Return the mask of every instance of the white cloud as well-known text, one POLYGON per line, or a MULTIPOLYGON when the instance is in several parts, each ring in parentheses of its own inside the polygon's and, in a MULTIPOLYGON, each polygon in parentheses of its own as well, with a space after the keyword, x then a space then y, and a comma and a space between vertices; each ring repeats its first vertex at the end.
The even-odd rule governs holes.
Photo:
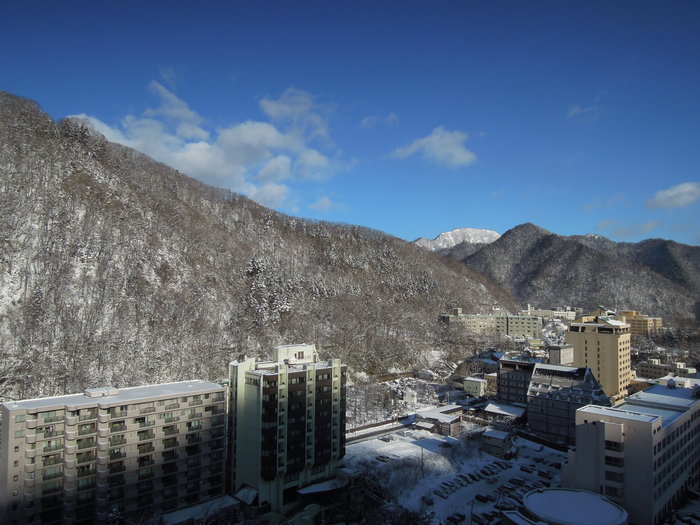
POLYGON ((260 107, 274 122, 286 125, 290 125, 306 135, 311 139, 316 138, 329 139, 328 127, 324 118, 319 114, 317 106, 312 96, 307 92, 294 88, 288 88, 279 99, 275 100, 265 98, 260 101, 260 107))
POLYGON ((452 168, 467 166, 476 160, 475 154, 464 147, 464 143, 468 139, 468 135, 463 132, 446 130, 444 127, 440 126, 433 130, 431 134, 426 137, 415 140, 414 142, 407 146, 395 149, 390 155, 396 158, 406 158, 414 154, 418 153, 425 158, 438 164, 452 168))
POLYGON ((600 105, 600 96, 594 98, 590 105, 584 106, 577 104, 570 106, 567 112, 567 118, 572 119, 579 119, 588 122, 594 122, 599 119, 603 111, 600 105))
POLYGON ((700 199, 700 183, 696 182, 685 182, 657 192, 651 199, 647 201, 647 207, 652 208, 662 208, 671 209, 684 207, 694 203, 700 199))
POLYGON ((368 116, 364 117, 360 122, 360 126, 364 128, 371 129, 379 125, 390 126, 394 126, 398 125, 399 121, 398 115, 394 112, 390 112, 386 117, 368 116))
POLYGON ((624 225, 620 225, 620 222, 616 220, 603 220, 598 223, 597 228, 599 231, 606 230, 611 230, 610 235, 615 238, 626 238, 637 237, 645 234, 657 229, 661 226, 660 222, 652 220, 642 224, 624 225))
MULTIPOLYGON (((205 128, 205 120, 185 102, 158 82, 154 81, 149 84, 149 90, 158 98, 158 104, 139 115, 126 115, 116 126, 111 126, 93 117, 85 115, 76 116, 86 120, 109 140, 134 148, 189 175, 208 183, 243 193, 264 205, 277 208, 293 206, 294 200, 290 184, 297 180, 328 180, 340 166, 317 148, 309 146, 314 137, 327 136, 327 126, 324 119, 316 112, 313 97, 304 91, 289 88, 278 100, 264 99, 260 105, 273 122, 265 122, 248 120, 210 131, 205 128)), ((324 140, 327 149, 334 150, 328 147, 329 140, 324 140)))
POLYGON ((327 213, 333 210, 340 210, 345 209, 345 205, 332 201, 328 196, 324 196, 319 199, 313 203, 309 205, 309 208, 317 211, 321 213, 327 213))

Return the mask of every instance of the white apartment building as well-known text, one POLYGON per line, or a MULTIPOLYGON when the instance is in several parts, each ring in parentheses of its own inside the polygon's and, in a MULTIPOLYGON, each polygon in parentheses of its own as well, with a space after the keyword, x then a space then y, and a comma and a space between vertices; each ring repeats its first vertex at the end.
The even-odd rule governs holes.
POLYGON ((697 489, 700 475, 700 387, 686 388, 676 387, 672 380, 669 386, 658 385, 628 397, 623 403, 614 407, 586 406, 576 411, 576 444, 562 470, 562 485, 600 493, 623 506, 629 513, 631 523, 639 525, 659 525, 676 506, 688 489, 697 489))
POLYGON ((88 389, 84 393, 3 403, 0 430, 0 508, 4 510, 3 523, 11 525, 38 524, 81 524, 104 523, 108 516, 140 516, 159 515, 216 498, 224 494, 226 407, 225 388, 215 383, 194 380, 181 382, 119 389, 109 387, 88 389))
POLYGON ((230 363, 230 436, 230 490, 237 494, 245 493, 250 506, 255 508, 259 514, 273 513, 283 515, 299 503, 299 489, 332 478, 345 453, 345 415, 346 365, 342 365, 338 359, 320 361, 314 345, 288 345, 276 347, 272 361, 257 362, 253 357, 230 363))

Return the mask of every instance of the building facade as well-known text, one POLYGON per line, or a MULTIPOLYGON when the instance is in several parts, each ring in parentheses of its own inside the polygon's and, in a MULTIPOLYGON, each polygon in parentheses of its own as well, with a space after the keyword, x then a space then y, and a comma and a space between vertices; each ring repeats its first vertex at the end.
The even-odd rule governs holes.
POLYGON ((678 504, 689 489, 697 489, 700 475, 700 386, 681 388, 671 385, 658 385, 628 397, 625 402, 614 407, 586 406, 576 412, 576 448, 569 452, 569 458, 562 470, 562 485, 601 493, 629 511, 630 522, 640 525, 659 525, 678 504))
POLYGON ((225 387, 205 381, 184 382, 119 389, 109 387, 92 389, 79 394, 3 403, 0 433, 0 506, 5 512, 3 523, 11 525, 39 523, 88 524, 105 522, 109 516, 156 516, 223 496, 225 487, 226 420, 225 387))
POLYGON ((566 336, 566 343, 574 346, 574 359, 573 366, 590 368, 608 396, 618 399, 624 396, 631 380, 630 339, 630 326, 611 315, 596 315, 582 321, 571 323, 566 336))
POLYGON ((653 379, 663 377, 669 374, 673 374, 682 377, 696 377, 697 370, 693 367, 687 367, 683 362, 663 363, 658 359, 649 359, 648 361, 638 363, 637 368, 637 374, 639 377, 653 379))
POLYGON ((564 366, 547 364, 535 364, 527 395, 527 412, 528 428, 534 433, 546 439, 571 444, 575 443, 576 409, 591 404, 610 407, 610 400, 604 393, 602 388, 589 368, 564 366))
POLYGON ((627 310, 621 310, 619 313, 630 326, 630 331, 632 335, 647 336, 657 335, 662 330, 662 318, 656 317, 649 317, 637 311, 627 310))
POLYGON ((441 315, 438 319, 448 324, 457 323, 462 325, 467 330, 471 332, 483 335, 521 337, 526 337, 532 339, 540 339, 543 326, 542 318, 537 316, 521 315, 495 314, 491 315, 471 314, 463 314, 461 308, 453 308, 450 313, 441 315))
POLYGON ((298 490, 303 487, 332 478, 345 453, 346 365, 342 365, 338 359, 320 361, 314 345, 289 345, 277 347, 274 351, 272 361, 258 362, 252 357, 230 363, 229 404, 229 429, 230 457, 229 486, 232 493, 247 491, 251 496, 251 505, 261 514, 272 512, 282 516, 298 503, 298 490))
POLYGON ((510 357, 506 354, 499 362, 499 366, 497 374, 497 398, 499 403, 526 406, 528 389, 536 361, 532 359, 528 359, 524 357, 510 357))

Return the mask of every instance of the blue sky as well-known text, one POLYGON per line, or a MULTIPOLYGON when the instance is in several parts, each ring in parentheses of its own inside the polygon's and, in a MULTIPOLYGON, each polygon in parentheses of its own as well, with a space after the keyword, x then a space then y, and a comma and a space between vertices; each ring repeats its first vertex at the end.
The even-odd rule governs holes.
POLYGON ((696 1, 478 2, 463 1, 389 2, 16 2, 4 2, 0 19, 0 88, 35 100, 56 119, 81 114, 110 139, 130 145, 203 181, 245 194, 263 204, 297 216, 364 225, 410 240, 459 227, 487 228, 502 232, 528 220, 561 235, 596 233, 624 242, 659 237, 700 245, 700 3, 696 1))

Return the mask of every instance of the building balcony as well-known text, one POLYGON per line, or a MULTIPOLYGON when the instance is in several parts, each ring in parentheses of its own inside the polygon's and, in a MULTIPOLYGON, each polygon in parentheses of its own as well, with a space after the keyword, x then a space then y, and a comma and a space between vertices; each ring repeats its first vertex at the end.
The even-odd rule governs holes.
POLYGON ((111 415, 108 413, 100 413, 98 416, 98 422, 101 423, 107 423, 111 419, 111 415))
POLYGON ((65 424, 69 426, 73 426, 77 424, 78 420, 78 417, 76 416, 67 416, 65 419, 65 424))
POLYGON ((65 438, 68 440, 75 440, 77 437, 77 432, 73 430, 67 430, 65 433, 65 438))
POLYGON ((30 430, 36 429, 38 421, 37 419, 26 419, 25 424, 26 428, 30 430))
POLYGON ((27 434, 25 437, 25 442, 28 444, 32 444, 36 443, 37 439, 37 438, 36 434, 27 434))

